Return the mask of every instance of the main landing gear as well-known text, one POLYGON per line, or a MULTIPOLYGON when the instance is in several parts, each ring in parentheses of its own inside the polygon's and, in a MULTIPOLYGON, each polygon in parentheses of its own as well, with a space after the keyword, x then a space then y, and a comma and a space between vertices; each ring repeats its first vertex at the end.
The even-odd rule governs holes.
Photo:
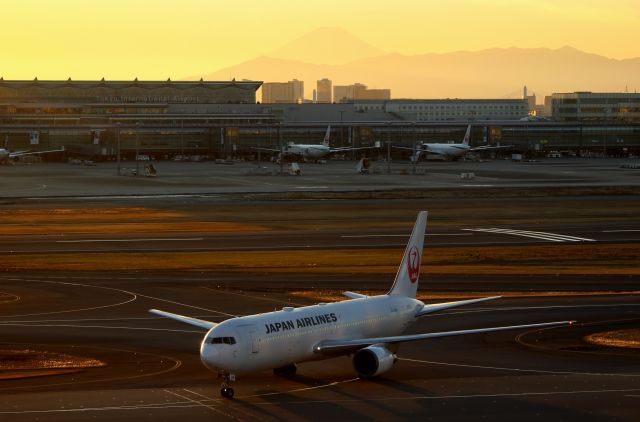
POLYGON ((297 370, 297 366, 295 364, 291 364, 286 366, 273 369, 273 374, 277 376, 290 377, 295 375, 297 370))
POLYGON ((218 378, 223 378, 223 381, 221 385, 221 396, 225 398, 232 399, 234 395, 234 391, 230 384, 231 382, 235 381, 235 375, 222 372, 218 374, 218 378))

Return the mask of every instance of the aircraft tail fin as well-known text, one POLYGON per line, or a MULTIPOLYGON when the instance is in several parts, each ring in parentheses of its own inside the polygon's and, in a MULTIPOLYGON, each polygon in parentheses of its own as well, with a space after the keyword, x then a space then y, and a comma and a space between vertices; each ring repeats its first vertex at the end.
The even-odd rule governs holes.
POLYGON ((428 214, 428 211, 420 211, 418 215, 412 231, 411 236, 407 245, 393 284, 387 295, 398 295, 415 298, 418 286, 426 227, 428 214))
POLYGON ((325 135, 323 139, 323 145, 328 146, 329 146, 330 137, 331 127, 332 126, 328 125, 325 135))
POLYGON ((470 141, 470 139, 471 125, 468 125, 466 132, 463 139, 463 144, 468 146, 470 141))

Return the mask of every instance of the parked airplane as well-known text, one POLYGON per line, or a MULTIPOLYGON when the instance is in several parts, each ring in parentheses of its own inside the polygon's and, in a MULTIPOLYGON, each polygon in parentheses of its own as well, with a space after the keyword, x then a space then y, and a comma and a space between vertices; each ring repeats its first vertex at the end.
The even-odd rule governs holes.
POLYGON ((32 151, 34 152, 28 150, 24 151, 13 151, 13 152, 8 149, 8 141, 6 138, 5 141, 4 148, 0 148, 0 163, 7 163, 11 159, 21 156, 28 155, 36 155, 56 152, 60 152, 64 151, 64 146, 60 149, 55 150, 39 151, 32 151))
POLYGON ((401 334, 421 316, 461 306, 499 298, 499 296, 427 305, 416 299, 427 218, 427 211, 421 211, 418 216, 392 287, 386 295, 368 296, 352 292, 343 292, 351 300, 296 308, 286 307, 279 311, 233 318, 220 323, 216 323, 153 309, 151 313, 196 326, 208 330, 201 344, 200 355, 203 364, 223 378, 221 393, 222 397, 233 398, 234 392, 229 383, 235 380, 235 374, 272 369, 276 375, 293 375, 296 371, 296 364, 307 361, 326 359, 342 355, 353 355, 353 367, 361 378, 373 377, 391 369, 397 359, 396 354, 400 343, 441 337, 509 330, 573 324, 573 321, 566 321, 406 335, 401 334))
POLYGON ((469 152, 476 152, 497 149, 512 148, 512 145, 506 146, 484 146, 472 147, 469 145, 470 137, 471 125, 468 126, 462 143, 420 143, 414 148, 396 146, 393 148, 404 149, 408 149, 414 151, 412 158, 412 162, 417 162, 423 153, 437 155, 447 160, 457 160, 469 152))
POLYGON ((355 150, 359 150, 375 148, 376 147, 360 147, 358 148, 350 147, 330 148, 329 143, 331 127, 330 124, 327 128, 322 144, 302 144, 290 143, 284 146, 280 149, 258 147, 252 148, 256 150, 275 152, 285 156, 295 156, 300 157, 305 161, 317 161, 328 156, 330 153, 345 152, 355 150))

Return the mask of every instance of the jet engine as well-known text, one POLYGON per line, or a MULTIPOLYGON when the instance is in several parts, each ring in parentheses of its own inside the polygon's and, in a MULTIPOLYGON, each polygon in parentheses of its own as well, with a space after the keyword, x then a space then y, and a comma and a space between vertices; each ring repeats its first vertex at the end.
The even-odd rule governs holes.
POLYGON ((354 368, 360 377, 363 378, 373 377, 389 370, 397 360, 397 356, 383 346, 370 346, 357 351, 353 358, 353 364, 354 368))

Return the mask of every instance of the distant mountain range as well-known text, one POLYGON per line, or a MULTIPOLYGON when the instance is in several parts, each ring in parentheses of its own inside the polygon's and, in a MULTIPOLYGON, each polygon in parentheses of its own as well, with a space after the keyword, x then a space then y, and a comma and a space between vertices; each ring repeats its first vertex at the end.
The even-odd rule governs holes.
POLYGON ((621 92, 640 89, 640 58, 618 60, 584 52, 568 46, 557 49, 539 48, 496 48, 473 52, 455 52, 440 54, 405 55, 394 53, 385 53, 340 28, 320 28, 274 51, 268 56, 259 57, 203 76, 209 80, 248 79, 270 82, 282 82, 296 78, 305 82, 305 96, 310 99, 318 79, 330 78, 335 86, 360 82, 371 88, 391 88, 392 98, 520 98, 524 84, 529 87, 529 93, 536 93, 542 103, 542 96, 557 92, 589 91, 600 92, 606 91, 621 92))

